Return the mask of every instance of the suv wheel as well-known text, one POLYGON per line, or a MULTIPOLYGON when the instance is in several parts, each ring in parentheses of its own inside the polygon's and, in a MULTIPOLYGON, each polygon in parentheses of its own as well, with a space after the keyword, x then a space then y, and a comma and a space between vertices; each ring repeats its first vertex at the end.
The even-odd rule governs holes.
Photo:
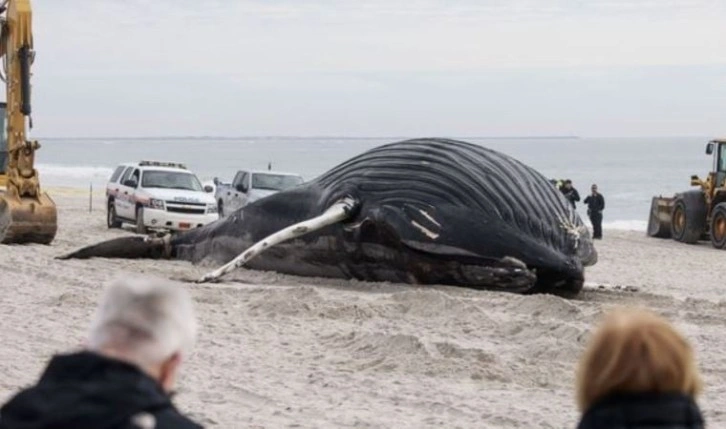
POLYGON ((113 201, 109 201, 107 208, 107 226, 109 229, 114 228, 121 228, 121 222, 117 220, 115 208, 113 201))
POLYGON ((137 207, 136 212, 136 233, 141 234, 147 234, 148 231, 146 226, 144 225, 143 216, 143 207, 137 207))

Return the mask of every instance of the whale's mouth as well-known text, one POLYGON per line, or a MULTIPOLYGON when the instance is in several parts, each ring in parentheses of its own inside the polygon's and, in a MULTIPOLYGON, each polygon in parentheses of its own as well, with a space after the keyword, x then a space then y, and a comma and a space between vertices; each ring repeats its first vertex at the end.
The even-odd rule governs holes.
POLYGON ((585 237, 585 240, 581 240, 576 250, 576 256, 580 261, 582 265, 586 267, 595 265, 598 260, 598 253, 594 245, 591 240, 587 237, 585 237))
POLYGON ((597 251, 596 251, 593 246, 593 250, 587 254, 588 255, 580 259, 583 265, 584 266, 589 267, 587 266, 592 266, 596 264, 598 260, 598 255, 597 251))
POLYGON ((400 242, 414 255, 409 260, 405 270, 412 273, 418 283, 458 284, 477 289, 509 291, 519 293, 536 293, 545 292, 569 296, 580 291, 584 283, 584 276, 573 265, 564 270, 554 270, 550 268, 529 266, 519 259, 509 256, 500 258, 483 256, 464 249, 434 243, 404 240, 400 242))

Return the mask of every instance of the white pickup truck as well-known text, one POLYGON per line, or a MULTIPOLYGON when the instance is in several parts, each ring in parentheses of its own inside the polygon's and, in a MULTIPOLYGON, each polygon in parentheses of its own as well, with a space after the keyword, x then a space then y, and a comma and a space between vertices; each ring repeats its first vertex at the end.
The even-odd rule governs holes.
POLYGON ((221 218, 242 207, 249 203, 281 191, 295 187, 304 182, 303 177, 297 174, 271 171, 238 170, 231 184, 224 183, 220 182, 218 178, 214 179, 216 190, 215 198, 217 201, 218 211, 221 218))
POLYGON ((184 230, 202 226, 218 219, 217 207, 211 186, 203 187, 195 174, 188 170, 183 164, 153 161, 143 161, 121 164, 115 169, 106 186, 107 209, 107 227, 118 228, 125 222, 135 224, 137 234, 145 234, 149 228, 155 228, 176 231, 184 230))

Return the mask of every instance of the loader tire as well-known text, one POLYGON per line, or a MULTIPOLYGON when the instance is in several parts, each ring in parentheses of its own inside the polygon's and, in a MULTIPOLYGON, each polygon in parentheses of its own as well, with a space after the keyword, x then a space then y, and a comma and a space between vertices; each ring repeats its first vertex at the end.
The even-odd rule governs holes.
POLYGON ((677 241, 689 244, 694 244, 698 242, 706 229, 707 206, 702 191, 688 191, 678 195, 675 201, 671 214, 671 234, 673 239, 677 241))
POLYGON ((718 249, 726 249, 726 203, 723 202, 716 205, 712 211, 710 227, 710 239, 713 246, 718 249))
MULTIPOLYGON (((671 238, 671 233, 670 222, 661 218, 659 215, 658 205, 659 197, 653 197, 651 205, 649 220, 647 230, 647 235, 651 237, 662 238, 671 238)), ((669 217, 670 213, 668 213, 669 217)))

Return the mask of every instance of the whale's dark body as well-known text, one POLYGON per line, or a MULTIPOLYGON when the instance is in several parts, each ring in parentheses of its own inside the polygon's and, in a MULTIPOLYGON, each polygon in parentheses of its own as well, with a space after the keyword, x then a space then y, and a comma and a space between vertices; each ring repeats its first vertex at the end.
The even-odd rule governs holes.
MULTIPOLYGON (((341 198, 351 197, 359 203, 349 219, 269 248, 245 265, 250 268, 298 275, 425 284, 443 284, 518 292, 552 292, 577 293, 584 283, 584 267, 596 263, 597 255, 588 232, 581 219, 557 189, 540 173, 507 155, 471 143, 441 139, 415 139, 384 145, 360 154, 307 183, 254 202, 207 226, 174 235, 166 249, 166 256, 195 262, 208 261, 225 264, 256 242, 288 226, 319 215, 341 198)), ((159 242, 141 242, 137 236, 109 241, 81 250, 66 257, 159 257, 162 253, 159 242)))

